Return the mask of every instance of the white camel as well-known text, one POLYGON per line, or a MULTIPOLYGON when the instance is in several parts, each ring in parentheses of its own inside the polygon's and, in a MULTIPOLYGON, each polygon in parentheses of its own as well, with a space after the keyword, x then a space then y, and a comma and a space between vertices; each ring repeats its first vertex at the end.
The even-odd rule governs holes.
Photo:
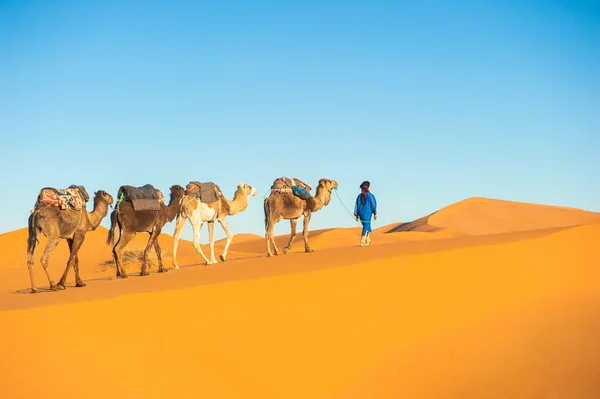
POLYGON ((220 256, 221 261, 225 262, 229 246, 234 236, 229 229, 227 222, 226 217, 246 210, 248 206, 248 198, 251 196, 257 196, 257 192, 255 188, 247 184, 239 184, 232 201, 227 200, 224 196, 220 196, 217 201, 209 202, 203 202, 194 195, 185 195, 180 206, 180 211, 177 217, 175 231, 173 237, 173 268, 179 269, 176 258, 179 238, 184 227, 186 219, 189 219, 193 229, 193 244, 207 264, 217 264, 214 252, 214 222, 218 221, 226 234, 227 240, 223 252, 220 256), (200 246, 200 233, 204 222, 208 223, 210 251, 210 260, 206 257, 200 246))

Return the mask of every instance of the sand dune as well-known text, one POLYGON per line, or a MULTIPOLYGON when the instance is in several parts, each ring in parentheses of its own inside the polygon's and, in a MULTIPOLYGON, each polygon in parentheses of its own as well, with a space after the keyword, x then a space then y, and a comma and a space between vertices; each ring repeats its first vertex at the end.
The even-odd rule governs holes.
MULTIPOLYGON (((375 230, 372 247, 358 247, 359 228, 310 231, 312 254, 303 253, 302 235, 298 235, 289 255, 266 258, 264 237, 240 234, 234 238, 228 262, 204 267, 191 243, 182 239, 177 257, 183 268, 159 275, 154 267, 150 276, 115 280, 104 228, 88 234, 80 253, 82 275, 89 286, 33 295, 25 293, 29 283, 25 263, 26 233, 24 229, 0 235, 0 323, 6 327, 0 333, 1 371, 0 398, 156 398, 188 396, 218 398, 338 398, 600 398, 600 348, 597 337, 600 333, 600 262, 598 214, 561 208, 518 204, 476 199, 446 207, 432 216, 411 223, 413 228, 388 233, 390 226, 375 230)), ((52 276, 61 275, 67 256, 65 243, 52 255, 52 276)), ((170 267, 171 237, 165 233, 159 237, 166 262, 170 267)), ((39 285, 48 286, 39 262, 44 239, 36 254, 36 273, 39 285)), ((143 248, 148 235, 138 235, 131 248, 143 248)), ((279 245, 287 243, 288 235, 276 237, 279 245)))
POLYGON ((560 227, 567 227, 600 222, 600 213, 586 211, 570 208, 491 199, 476 197, 472 197, 441 209, 428 216, 407 223, 403 223, 394 227, 386 232, 406 232, 410 231, 427 232, 444 232, 450 235, 482 235, 560 227))

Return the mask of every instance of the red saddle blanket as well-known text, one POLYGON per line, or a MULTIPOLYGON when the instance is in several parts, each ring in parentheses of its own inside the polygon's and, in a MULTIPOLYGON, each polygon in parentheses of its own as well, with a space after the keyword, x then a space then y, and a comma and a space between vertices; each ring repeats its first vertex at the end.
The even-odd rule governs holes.
POLYGON ((57 189, 53 188, 45 188, 40 191, 38 199, 41 202, 53 206, 57 206, 64 210, 79 210, 85 207, 86 202, 78 188, 57 189))

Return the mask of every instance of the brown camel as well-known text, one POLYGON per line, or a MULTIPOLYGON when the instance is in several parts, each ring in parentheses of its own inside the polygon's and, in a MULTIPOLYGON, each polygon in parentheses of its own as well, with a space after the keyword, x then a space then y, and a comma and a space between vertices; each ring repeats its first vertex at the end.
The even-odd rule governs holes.
POLYGON ((149 251, 153 245, 157 255, 159 266, 159 272, 165 272, 168 270, 163 266, 158 238, 164 225, 168 222, 172 221, 178 213, 180 201, 184 195, 184 188, 178 185, 175 185, 170 188, 170 201, 167 206, 162 201, 160 205, 161 210, 134 210, 132 203, 124 201, 120 203, 118 208, 111 213, 111 225, 107 239, 107 244, 113 245, 112 251, 116 269, 116 277, 125 278, 128 276, 122 265, 120 255, 127 244, 135 237, 138 232, 148 232, 150 236, 144 252, 144 257, 140 272, 141 276, 148 275, 147 269, 147 257, 149 251), (116 232, 117 226, 119 230, 116 232))
POLYGON ((34 253, 38 243, 38 236, 41 231, 47 239, 45 250, 41 258, 41 263, 47 275, 51 290, 66 289, 66 281, 70 268, 74 267, 76 287, 83 287, 87 285, 80 279, 78 252, 85 238, 86 232, 95 230, 100 225, 101 221, 108 213, 108 208, 113 202, 112 196, 105 191, 101 190, 94 193, 94 207, 92 212, 88 212, 84 206, 79 210, 65 209, 38 201, 33 209, 28 221, 28 257, 27 261, 31 283, 31 293, 37 293, 34 278, 34 253), (67 240, 70 250, 70 254, 65 271, 57 285, 52 279, 49 272, 49 258, 52 252, 63 238, 67 240))
POLYGON ((312 213, 317 211, 329 204, 331 197, 331 191, 339 186, 336 181, 323 178, 319 180, 315 197, 311 196, 306 200, 299 197, 290 192, 281 192, 277 193, 273 192, 264 202, 265 221, 267 248, 267 255, 272 257, 271 244, 273 245, 275 255, 279 255, 278 249, 275 243, 273 231, 276 223, 282 219, 290 220, 291 228, 291 234, 289 242, 283 249, 284 254, 288 253, 295 238, 297 222, 300 216, 304 216, 303 225, 303 235, 306 252, 313 252, 308 243, 308 227, 312 213))
POLYGON ((175 231, 173 237, 173 267, 179 269, 176 259, 179 238, 184 228, 186 219, 189 219, 192 225, 194 234, 193 241, 195 247, 207 264, 213 264, 217 263, 214 253, 214 224, 215 220, 220 223, 227 236, 227 240, 223 252, 219 257, 224 263, 226 260, 227 252, 233 238, 233 235, 228 227, 226 217, 246 210, 248 206, 248 197, 257 195, 256 189, 248 184, 239 184, 232 201, 227 200, 224 196, 220 196, 217 201, 209 202, 202 202, 193 195, 187 195, 183 198, 177 219, 175 231), (200 243, 200 234, 202 226, 204 222, 208 222, 210 250, 210 260, 206 257, 201 248, 200 243))

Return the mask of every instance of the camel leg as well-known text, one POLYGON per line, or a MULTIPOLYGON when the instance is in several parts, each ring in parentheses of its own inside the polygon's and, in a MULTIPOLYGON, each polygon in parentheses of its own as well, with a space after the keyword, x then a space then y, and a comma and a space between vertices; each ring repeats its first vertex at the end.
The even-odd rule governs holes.
POLYGON ((30 293, 35 293, 39 292, 36 287, 35 283, 34 270, 34 254, 33 252, 29 254, 27 262, 29 273, 31 286, 30 291, 30 293))
POLYGON ((86 285, 81 278, 79 272, 79 260, 78 255, 76 255, 74 265, 73 265, 75 273, 76 281, 76 287, 85 287, 86 285))
POLYGON ((127 278, 128 276, 126 272, 123 268, 120 258, 120 254, 127 244, 135 237, 136 233, 130 232, 121 231, 118 242, 116 244, 113 248, 113 255, 115 263, 116 271, 116 278, 127 278))
POLYGON ((218 220, 226 234, 227 238, 223 253, 220 256, 221 261, 225 263, 228 250, 233 238, 233 235, 230 230, 227 222, 226 217, 223 217, 218 219, 218 220))
MULTIPOLYGON (((267 224, 266 228, 265 237, 267 249, 267 256, 270 257, 272 256, 271 246, 270 235, 269 231, 270 231, 269 227, 270 223, 268 220, 266 223, 267 224)), ((271 226, 271 230, 272 232, 272 228, 271 226)))
POLYGON ((209 239, 210 251, 210 263, 212 264, 216 264, 217 262, 215 258, 214 251, 214 222, 208 222, 209 239))
POLYGON ((149 275, 149 272, 147 271, 148 255, 150 251, 153 246, 155 241, 157 241, 157 238, 160 231, 159 229, 154 229, 154 231, 150 233, 150 236, 144 251, 143 256, 142 264, 140 272, 140 276, 145 276, 149 275))
POLYGON ((179 239, 185 225, 186 219, 181 213, 177 217, 175 230, 173 234, 173 259, 172 264, 174 269, 180 269, 177 263, 176 256, 178 245, 179 239))
POLYGON ((77 255, 80 248, 85 238, 85 235, 80 233, 76 233, 72 239, 67 239, 70 251, 70 255, 64 272, 56 287, 59 289, 66 289, 66 281, 71 267, 75 268, 75 278, 77 286, 86 286, 81 280, 78 271, 78 259, 77 255), (74 267, 77 262, 77 268, 74 267))
POLYGON ((162 258, 161 254, 161 250, 158 241, 158 239, 157 238, 154 242, 154 248, 157 255, 159 266, 158 272, 161 273, 166 272, 169 270, 167 268, 163 266, 162 258))
POLYGON ((200 245, 200 234, 203 223, 204 222, 200 221, 195 225, 193 225, 193 242, 194 246, 200 254, 204 260, 206 264, 210 264, 208 259, 203 252, 200 245))
POLYGON ((44 269, 48 279, 50 286, 50 290, 56 290, 58 289, 56 285, 52 279, 50 275, 49 269, 49 265, 48 263, 50 254, 56 247, 60 241, 60 238, 47 237, 47 241, 45 249, 43 254, 41 258, 41 263, 44 269))
POLYGON ((265 222, 265 236, 267 247, 267 256, 269 257, 273 256, 271 249, 271 245, 273 248, 275 256, 279 254, 274 238, 274 226, 280 219, 274 215, 271 206, 270 206, 272 199, 268 198, 270 199, 265 200, 264 206, 265 222))
POLYGON ((291 248, 291 247, 296 236, 297 220, 298 219, 292 219, 290 220, 291 232, 290 239, 287 245, 282 249, 283 253, 283 254, 287 254, 291 248))
POLYGON ((36 287, 35 285, 34 270, 34 262, 29 260, 28 259, 27 265, 28 263, 28 267, 30 278, 31 287, 30 289, 30 293, 35 293, 39 292, 36 287))
POLYGON ((303 227, 303 235, 305 246, 305 252, 313 252, 313 250, 309 247, 308 240, 308 228, 311 216, 310 212, 304 214, 303 227))
POLYGON ((270 220, 269 219, 266 231, 267 249, 267 255, 270 256, 275 255, 279 255, 279 251, 275 242, 274 235, 274 225, 275 223, 270 220), (273 248, 274 253, 271 253, 271 245, 273 248))
MULTIPOLYGON (((39 292, 36 287, 35 283, 34 268, 34 256, 38 241, 39 229, 36 227, 30 227, 30 235, 29 239, 32 240, 32 243, 28 245, 28 257, 27 262, 29 273, 31 286, 30 293, 35 293, 39 292)), ((32 213, 29 218, 28 223, 29 226, 33 226, 34 218, 38 217, 36 213, 32 213)))

